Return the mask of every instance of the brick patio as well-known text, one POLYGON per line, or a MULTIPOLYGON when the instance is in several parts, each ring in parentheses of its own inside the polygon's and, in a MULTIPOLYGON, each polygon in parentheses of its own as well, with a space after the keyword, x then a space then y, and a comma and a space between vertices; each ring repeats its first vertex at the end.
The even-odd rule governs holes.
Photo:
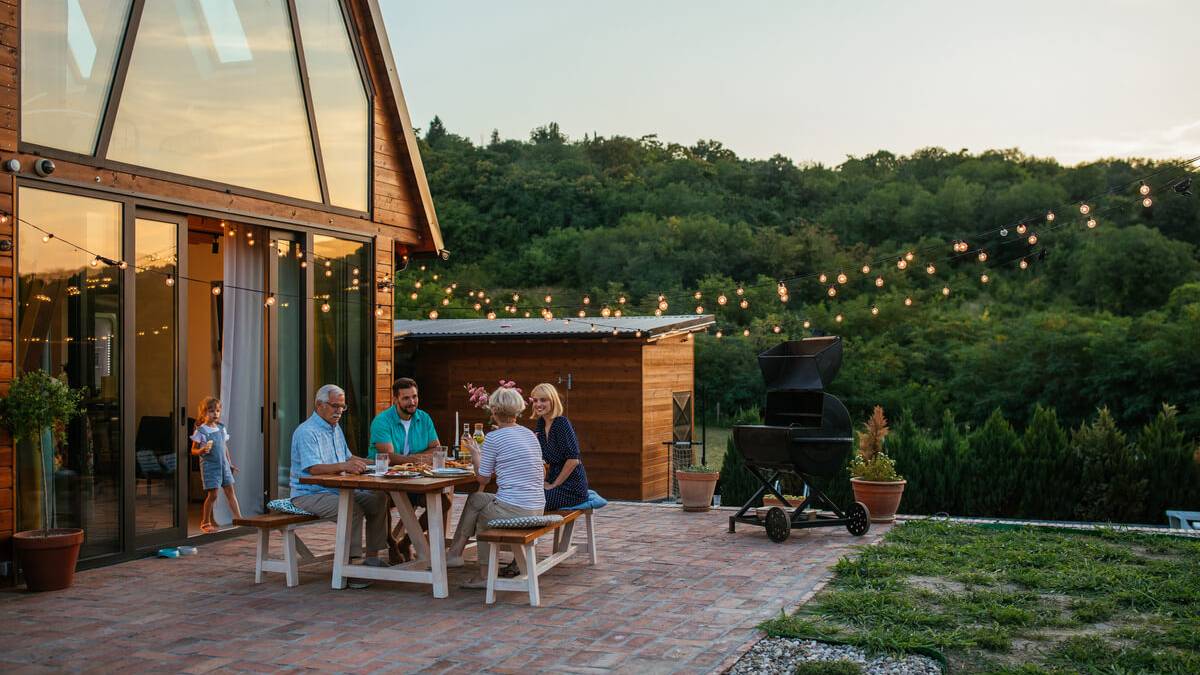
MULTIPOLYGON (((798 531, 784 544, 771 544, 761 529, 741 525, 737 534, 726 533, 727 508, 699 515, 660 505, 615 503, 596 513, 601 564, 591 569, 579 554, 542 577, 542 608, 529 608, 525 594, 499 592, 496 606, 483 605, 483 591, 458 589, 468 571, 451 569, 451 598, 435 601, 427 587, 379 582, 364 590, 331 590, 328 562, 302 569, 300 586, 288 590, 281 575, 267 575, 265 584, 253 585, 254 538, 246 536, 201 547, 199 556, 176 559, 149 558, 80 573, 70 591, 37 595, 18 591, 0 592, 0 670, 10 673, 71 670, 204 672, 215 669, 270 672, 286 670, 446 672, 451 671, 693 673, 719 670, 758 639, 756 623, 806 600, 839 558, 880 536, 887 528, 876 525, 866 537, 854 538, 840 527, 798 531)), ((315 551, 331 550, 333 527, 322 524, 302 530, 315 551)))

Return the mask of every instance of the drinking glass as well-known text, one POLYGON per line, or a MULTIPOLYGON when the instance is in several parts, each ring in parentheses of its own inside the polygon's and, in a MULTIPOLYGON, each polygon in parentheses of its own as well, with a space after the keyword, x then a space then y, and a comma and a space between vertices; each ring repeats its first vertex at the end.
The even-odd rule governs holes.
POLYGON ((433 470, 439 470, 445 468, 445 463, 447 451, 446 446, 439 446, 432 451, 433 470))
POLYGON ((384 452, 377 452, 375 459, 375 474, 383 474, 387 472, 389 468, 389 454, 384 452))

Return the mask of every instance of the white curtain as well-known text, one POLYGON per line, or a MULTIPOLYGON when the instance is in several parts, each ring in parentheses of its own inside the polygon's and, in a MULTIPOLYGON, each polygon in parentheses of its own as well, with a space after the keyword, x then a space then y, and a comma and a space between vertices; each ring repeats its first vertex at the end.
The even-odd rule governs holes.
MULTIPOLYGON (((237 236, 225 238, 221 383, 222 418, 230 435, 230 454, 240 473, 235 475, 237 495, 242 514, 263 514, 265 507, 263 501, 264 439, 261 427, 261 409, 264 399, 264 330, 263 293, 257 292, 266 288, 264 257, 266 242, 256 230, 242 224, 237 236), (255 245, 251 247, 242 232, 255 234, 255 245)), ((219 525, 229 524, 233 517, 223 496, 218 499, 214 514, 219 525)))

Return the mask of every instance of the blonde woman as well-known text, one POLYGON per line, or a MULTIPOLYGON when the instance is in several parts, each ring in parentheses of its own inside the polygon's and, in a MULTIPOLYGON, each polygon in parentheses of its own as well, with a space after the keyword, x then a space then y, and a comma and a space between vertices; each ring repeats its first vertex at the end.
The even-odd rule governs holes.
MULTIPOLYGON (((497 428, 487 434, 482 447, 470 440, 472 459, 480 487, 486 486, 495 477, 498 489, 495 494, 479 491, 472 494, 466 502, 452 543, 447 552, 447 567, 464 566, 462 556, 469 538, 486 529, 487 522, 494 519, 543 514, 545 502, 542 458, 538 440, 530 430, 517 424, 517 418, 527 407, 522 395, 514 389, 501 387, 489 396, 488 407, 497 428)), ((485 588, 489 549, 488 542, 477 542, 479 569, 477 575, 463 584, 463 588, 485 588)))
POLYGON ((541 447, 542 459, 549 466, 544 484, 546 509, 553 510, 578 505, 588 500, 588 483, 582 462, 577 438, 571 422, 563 415, 564 409, 556 387, 547 383, 540 383, 531 391, 532 418, 536 419, 536 435, 541 447))

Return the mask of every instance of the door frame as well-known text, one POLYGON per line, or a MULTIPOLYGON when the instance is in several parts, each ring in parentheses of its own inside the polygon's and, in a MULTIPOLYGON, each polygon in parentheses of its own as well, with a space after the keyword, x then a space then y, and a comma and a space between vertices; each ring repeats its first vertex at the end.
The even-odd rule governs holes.
MULTIPOLYGON (((266 236, 272 247, 267 256, 267 292, 277 297, 276 307, 267 314, 265 339, 267 352, 265 362, 266 421, 264 439, 265 450, 264 487, 265 502, 279 497, 278 485, 279 451, 282 441, 278 414, 281 395, 278 379, 280 369, 279 338, 283 331, 280 325, 279 301, 281 273, 279 265, 281 258, 274 248, 280 240, 292 242, 300 247, 304 260, 308 260, 312 235, 306 232, 282 229, 269 229, 266 236)), ((296 411, 301 421, 311 414, 311 402, 306 394, 310 389, 313 359, 309 343, 314 319, 308 298, 312 296, 312 264, 302 267, 301 289, 304 296, 298 303, 301 314, 300 352, 303 356, 300 365, 301 407, 296 411)))
POLYGON ((122 407, 125 412, 122 417, 124 471, 123 520, 125 551, 136 551, 149 549, 188 537, 188 483, 189 451, 187 440, 187 369, 183 365, 183 356, 187 354, 187 293, 180 291, 186 286, 177 282, 181 276, 187 276, 188 214, 129 204, 124 210, 123 259, 130 262, 137 259, 136 240, 138 219, 176 224, 176 283, 171 286, 175 296, 175 333, 172 359, 175 376, 174 397, 171 412, 176 461, 174 499, 175 525, 138 535, 137 526, 136 472, 137 468, 136 447, 137 420, 136 415, 137 368, 136 347, 136 267, 132 263, 124 272, 124 288, 121 324, 124 338, 123 342, 122 407))

